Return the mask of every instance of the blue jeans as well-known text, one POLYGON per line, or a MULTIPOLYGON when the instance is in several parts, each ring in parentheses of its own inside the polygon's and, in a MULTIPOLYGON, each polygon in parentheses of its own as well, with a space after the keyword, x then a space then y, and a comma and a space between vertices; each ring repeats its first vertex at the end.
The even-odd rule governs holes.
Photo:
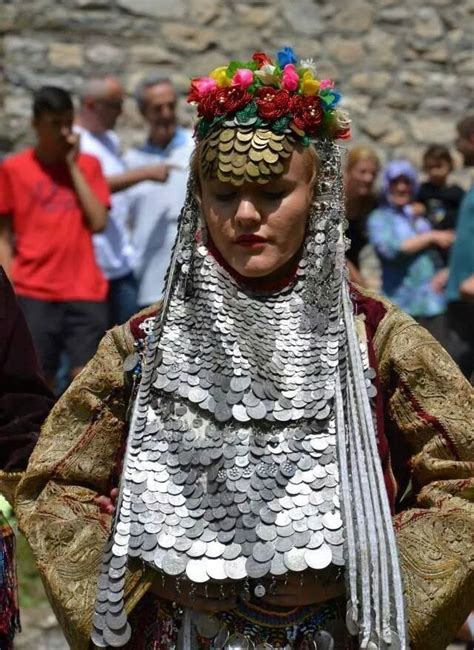
POLYGON ((133 273, 129 273, 128 275, 115 279, 109 281, 109 292, 108 296, 109 314, 109 326, 121 325, 131 318, 138 310, 137 302, 138 290, 138 284, 133 273))

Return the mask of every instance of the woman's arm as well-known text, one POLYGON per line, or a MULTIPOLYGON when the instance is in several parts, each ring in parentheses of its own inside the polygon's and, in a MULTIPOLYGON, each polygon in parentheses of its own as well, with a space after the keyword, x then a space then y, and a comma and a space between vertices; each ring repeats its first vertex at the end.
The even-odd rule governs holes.
POLYGON ((473 390, 449 356, 427 331, 401 312, 392 308, 378 328, 375 341, 388 412, 387 419, 398 444, 407 446, 412 453, 411 466, 415 497, 414 507, 395 516, 395 525, 404 581, 412 650, 444 650, 474 605, 474 439, 473 435, 474 403, 473 390))
MULTIPOLYGON (((116 484, 119 466, 123 453, 127 430, 125 418, 127 396, 123 379, 123 359, 134 349, 125 326, 107 333, 100 345, 97 354, 80 374, 56 405, 46 421, 24 477, 17 490, 16 509, 20 526, 32 549, 51 603, 71 647, 76 650, 84 650, 88 647, 100 562, 111 524, 111 515, 101 513, 95 498, 116 484)), ((141 566, 127 572, 125 591, 125 607, 130 611, 149 587, 141 566)))

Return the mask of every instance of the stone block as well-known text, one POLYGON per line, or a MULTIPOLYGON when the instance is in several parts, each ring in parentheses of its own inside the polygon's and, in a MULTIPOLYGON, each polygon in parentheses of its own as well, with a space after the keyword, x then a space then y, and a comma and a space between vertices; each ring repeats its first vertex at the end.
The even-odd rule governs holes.
POLYGON ((357 2, 344 4, 340 10, 335 13, 331 23, 331 28, 343 32, 349 32, 364 33, 370 30, 372 26, 374 18, 374 8, 368 3, 356 1, 357 2))
POLYGON ((326 41, 326 50, 335 61, 345 66, 356 65, 364 58, 364 49, 360 41, 355 39, 333 38, 329 37, 326 41))
POLYGON ((351 79, 351 83, 353 87, 359 90, 363 90, 372 95, 378 94, 383 91, 386 91, 391 82, 392 76, 388 72, 380 71, 375 71, 371 72, 362 72, 352 75, 351 79))
POLYGON ((203 52, 211 46, 215 44, 220 40, 217 31, 211 28, 197 27, 185 24, 177 23, 168 23, 163 25, 161 30, 167 46, 177 50, 181 49, 190 52, 203 52))
POLYGON ((121 48, 105 43, 98 43, 85 48, 85 57, 87 61, 96 65, 115 67, 121 65, 125 60, 126 56, 126 52, 125 48, 121 48))
POLYGON ((444 35, 444 26, 436 9, 427 6, 419 9, 416 13, 413 28, 414 26, 414 33, 416 37, 427 40, 432 40, 440 38, 444 35))
POLYGON ((184 0, 117 0, 117 5, 130 13, 134 14, 154 17, 162 19, 180 19, 184 18, 186 11, 186 5, 184 0))
POLYGON ((247 26, 250 28, 262 28, 268 25, 274 25, 275 19, 275 10, 271 7, 250 7, 244 4, 236 4, 234 8, 239 23, 247 26))
POLYGON ((204 25, 208 24, 219 16, 221 9, 221 3, 217 0, 191 0, 190 5, 190 14, 193 24, 204 25))
POLYGON ((281 0, 281 8, 284 19, 286 22, 286 33, 293 31, 299 34, 304 34, 310 36, 318 34, 322 32, 323 28, 319 7, 317 3, 312 0, 298 0, 298 2, 289 2, 286 0, 281 0))
POLYGON ((82 67, 84 62, 82 45, 59 42, 49 44, 48 57, 49 62, 53 67, 66 69, 82 67))
POLYGON ((178 63, 178 56, 172 53, 165 48, 159 45, 139 44, 135 45, 132 45, 129 50, 129 57, 134 63, 157 64, 174 64, 178 63))
POLYGON ((443 117, 434 117, 430 115, 419 115, 409 115, 407 117, 413 137, 416 142, 420 144, 428 144, 434 142, 441 144, 451 144, 455 138, 455 127, 454 120, 449 118, 449 116, 443 117))

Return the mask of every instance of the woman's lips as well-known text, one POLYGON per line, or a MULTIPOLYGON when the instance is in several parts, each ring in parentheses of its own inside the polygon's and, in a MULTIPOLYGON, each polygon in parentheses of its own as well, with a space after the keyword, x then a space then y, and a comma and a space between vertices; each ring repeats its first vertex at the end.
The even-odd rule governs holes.
POLYGON ((238 237, 234 240, 234 243, 240 246, 247 248, 260 248, 264 246, 267 241, 266 239, 257 235, 247 234, 249 235, 242 235, 238 237))

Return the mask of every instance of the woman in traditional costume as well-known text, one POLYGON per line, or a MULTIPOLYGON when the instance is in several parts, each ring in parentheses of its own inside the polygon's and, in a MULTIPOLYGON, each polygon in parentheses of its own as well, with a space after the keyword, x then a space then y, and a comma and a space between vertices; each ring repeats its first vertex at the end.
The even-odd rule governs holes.
POLYGON ((318 80, 312 60, 298 61, 290 48, 283 49, 275 62, 261 52, 245 63, 235 61, 193 81, 189 99, 197 103, 196 151, 162 303, 106 334, 95 357, 60 400, 46 424, 16 498, 21 526, 36 556, 52 604, 72 648, 105 647, 148 648, 315 648, 322 650, 362 647, 443 650, 471 608, 473 588, 473 489, 472 391, 449 357, 424 329, 394 306, 347 284, 344 257, 344 193, 337 139, 349 136, 349 120, 337 107, 340 97, 330 80, 318 80), (114 519, 98 505, 98 496, 119 486, 114 519))

